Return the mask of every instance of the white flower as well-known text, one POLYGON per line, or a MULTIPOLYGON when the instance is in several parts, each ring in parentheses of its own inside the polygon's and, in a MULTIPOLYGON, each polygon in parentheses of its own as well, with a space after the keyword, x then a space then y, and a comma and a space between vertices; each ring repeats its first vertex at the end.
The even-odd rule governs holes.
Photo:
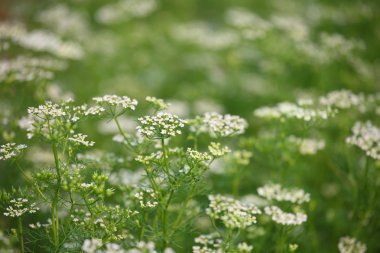
POLYGON ((35 203, 29 204, 27 199, 23 198, 16 198, 18 199, 13 199, 10 201, 10 205, 6 208, 6 212, 3 214, 6 216, 15 217, 19 217, 26 213, 35 213, 35 212, 40 209, 34 205, 36 205, 35 203))
POLYGON ((192 247, 193 251, 193 253, 223 253, 223 248, 222 250, 223 245, 223 241, 218 234, 214 233, 213 234, 203 235, 198 236, 194 239, 195 243, 200 245, 199 247, 198 245, 192 247))
POLYGON ((254 114, 256 117, 273 119, 282 118, 289 118, 298 119, 306 121, 313 121, 319 119, 326 119, 330 117, 330 116, 334 114, 333 110, 329 108, 324 108, 320 109, 316 108, 311 108, 302 106, 287 102, 283 102, 273 107, 262 107, 255 110, 254 114))
POLYGON ((166 103, 163 99, 159 99, 155 97, 148 96, 146 97, 146 101, 147 101, 153 104, 157 109, 158 110, 163 110, 167 109, 170 105, 170 103, 166 103))
POLYGON ((209 208, 206 209, 206 213, 213 219, 220 219, 227 228, 245 228, 252 225, 252 224, 256 223, 256 215, 262 213, 256 206, 249 204, 244 204, 234 199, 220 195, 209 195, 208 197, 210 201, 209 208))
POLYGON ((144 137, 157 139, 173 137, 177 135, 181 134, 181 130, 179 130, 185 126, 186 121, 179 118, 178 116, 167 113, 160 112, 154 116, 145 116, 137 119, 140 121, 141 125, 136 128, 139 133, 144 137))
POLYGON ((15 143, 7 143, 0 146, 0 161, 3 160, 7 160, 13 158, 14 158, 19 155, 22 151, 23 150, 27 148, 28 147, 24 144, 20 144, 18 145, 15 143))
POLYGON ((156 194, 153 190, 148 188, 149 189, 144 189, 141 191, 136 193, 135 196, 139 202, 140 206, 143 208, 152 208, 158 205, 157 199, 157 195, 156 194))
POLYGON ((137 106, 138 102, 136 99, 132 99, 126 96, 109 95, 105 95, 102 97, 95 97, 92 99, 98 103, 98 104, 103 105, 115 106, 119 106, 125 109, 130 108, 128 109, 135 110, 136 106, 137 106))
POLYGON ((87 253, 95 253, 97 249, 101 247, 102 245, 102 240, 100 239, 96 239, 96 238, 94 239, 86 239, 83 244, 82 246, 82 250, 87 253))
POLYGON ((195 132, 207 132, 213 137, 224 137, 238 135, 244 133, 246 128, 249 126, 246 120, 238 116, 228 114, 224 115, 214 112, 204 113, 203 117, 198 117, 192 121, 192 125, 191 130, 195 132))
POLYGON ((359 241, 355 238, 347 236, 343 237, 341 237, 339 241, 338 248, 340 253, 365 253, 367 249, 367 246, 363 243, 359 241))
POLYGON ((193 158, 193 160, 198 162, 210 160, 211 158, 211 157, 208 153, 204 152, 202 153, 197 151, 190 148, 188 148, 187 151, 187 153, 192 160, 193 158))
POLYGON ((222 147, 220 143, 211 142, 209 146, 208 147, 209 151, 211 154, 211 155, 215 157, 215 158, 223 156, 226 154, 231 152, 231 150, 226 146, 222 147))
POLYGON ((352 92, 348 90, 336 90, 338 91, 333 91, 327 94, 326 96, 320 97, 319 101, 321 105, 336 107, 340 109, 346 109, 359 106, 360 104, 364 102, 364 97, 359 95, 357 95, 352 92))
POLYGON ((346 140, 347 143, 358 146, 361 149, 366 152, 366 155, 376 160, 380 160, 380 129, 372 124, 369 120, 368 122, 364 123, 360 122, 356 122, 352 130, 352 136, 348 137, 346 140))
POLYGON ((128 250, 127 253, 142 253, 140 252, 149 253, 157 253, 156 249, 155 251, 155 246, 154 242, 148 241, 150 242, 148 242, 141 241, 136 244, 135 248, 128 250))
POLYGON ((303 189, 287 189, 283 188, 280 184, 268 184, 261 187, 260 186, 257 190, 258 194, 263 197, 269 200, 284 201, 290 202, 293 203, 300 204, 311 201, 310 200, 310 194, 305 192, 303 189))
POLYGON ((249 253, 253 250, 253 246, 246 244, 248 243, 243 242, 241 244, 240 242, 237 246, 237 249, 239 253, 249 253))
POLYGON ((144 17, 148 15, 154 11, 157 7, 157 0, 120 0, 115 3, 109 4, 102 7, 97 11, 96 16, 96 20, 101 23, 106 24, 113 24, 118 23, 129 20, 129 19, 134 18, 144 17))
POLYGON ((290 142, 297 145, 300 153, 303 155, 311 155, 315 154, 320 150, 321 150, 325 147, 325 143, 324 140, 310 139, 304 138, 304 139, 293 136, 289 136, 288 139, 290 142))
POLYGON ((268 206, 270 207, 265 207, 264 210, 267 215, 271 216, 272 220, 279 224, 284 225, 299 225, 307 221, 307 215, 302 213, 297 212, 295 213, 287 213, 282 211, 279 207, 275 206, 268 206))
POLYGON ((95 142, 86 140, 87 137, 88 136, 80 133, 79 134, 75 134, 71 137, 68 138, 68 140, 72 142, 76 145, 82 145, 88 147, 94 146, 95 142))

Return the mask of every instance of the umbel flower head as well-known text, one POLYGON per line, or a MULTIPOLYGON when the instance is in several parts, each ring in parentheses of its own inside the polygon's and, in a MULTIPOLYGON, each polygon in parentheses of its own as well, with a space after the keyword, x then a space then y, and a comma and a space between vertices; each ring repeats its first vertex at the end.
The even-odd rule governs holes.
POLYGON ((209 133, 211 137, 225 137, 238 135, 244 133, 246 128, 249 126, 246 120, 238 116, 228 114, 224 115, 214 112, 208 112, 201 117, 197 117, 196 119, 191 121, 192 126, 191 127, 191 131, 200 133, 205 132, 209 133))
POLYGON ((272 220, 279 224, 284 225, 299 225, 307 221, 307 215, 302 213, 297 212, 295 213, 287 213, 281 210, 279 207, 275 206, 264 207, 266 208, 264 210, 267 215, 271 216, 272 220))
POLYGON ((0 160, 6 160, 14 158, 19 155, 22 151, 24 149, 27 147, 25 144, 21 144, 17 145, 16 143, 8 143, 0 146, 0 160))
POLYGON ((284 188, 279 184, 267 184, 263 186, 258 188, 257 191, 259 195, 269 200, 284 201, 299 204, 305 203, 310 201, 310 194, 305 192, 303 189, 295 189, 297 188, 289 189, 284 188))
POLYGON ((22 198, 16 198, 18 199, 13 199, 10 201, 10 205, 6 208, 6 212, 4 214, 5 216, 14 217, 19 217, 26 213, 35 213, 39 208, 35 206, 35 203, 30 204, 28 203, 28 199, 22 198))
POLYGON ((352 129, 352 136, 348 137, 346 140, 347 143, 358 146, 361 149, 366 152, 366 155, 376 160, 380 160, 380 129, 375 126, 369 121, 365 123, 359 122, 355 123, 354 127, 352 129))
POLYGON ((104 111, 104 108, 97 106, 89 107, 86 105, 75 106, 72 99, 68 99, 59 104, 56 104, 48 101, 44 104, 37 107, 29 107, 28 109, 30 124, 27 129, 29 139, 35 136, 40 136, 50 141, 54 139, 67 138, 72 137, 73 130, 75 129, 78 122, 87 117, 99 115, 104 111))
POLYGON ((166 103, 163 99, 160 99, 155 97, 147 96, 146 99, 146 101, 150 102, 157 110, 163 110, 167 109, 170 105, 170 103, 166 103))
POLYGON ((181 130, 185 125, 186 121, 179 118, 178 116, 167 113, 160 112, 154 116, 146 116, 138 118, 141 124, 141 125, 136 127, 137 130, 142 136, 153 139, 163 139, 175 136, 181 134, 181 130))
POLYGON ((340 253, 365 253, 367 249, 367 246, 363 243, 359 241, 355 238, 347 236, 343 237, 341 237, 339 241, 338 248, 340 253))
POLYGON ((248 204, 244 204, 237 200, 225 196, 219 195, 209 195, 208 197, 210 201, 209 208, 206 209, 206 213, 213 219, 218 219, 222 221, 224 225, 228 228, 245 228, 255 223, 256 223, 256 215, 262 213, 256 206, 248 204))
POLYGON ((109 95, 105 95, 102 97, 94 97, 93 100, 100 105, 104 106, 117 107, 121 107, 125 109, 128 109, 135 110, 136 106, 137 106, 138 102, 136 99, 132 99, 126 96, 109 95))

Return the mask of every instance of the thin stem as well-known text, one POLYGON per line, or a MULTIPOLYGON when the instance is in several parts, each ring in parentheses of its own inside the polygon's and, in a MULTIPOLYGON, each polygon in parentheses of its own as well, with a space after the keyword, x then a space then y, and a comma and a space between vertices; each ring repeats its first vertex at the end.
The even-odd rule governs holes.
POLYGON ((115 114, 113 118, 121 135, 122 135, 124 139, 127 143, 128 147, 134 152, 135 152, 135 148, 133 146, 130 142, 127 136, 121 127, 117 117, 115 114))
POLYGON ((61 181, 61 177, 59 165, 59 160, 58 151, 57 147, 55 143, 52 145, 55 163, 55 167, 57 176, 57 185, 54 197, 51 206, 52 214, 51 214, 54 243, 54 247, 55 251, 53 252, 58 252, 59 248, 59 224, 58 209, 57 207, 60 193, 61 181))
POLYGON ((24 247, 23 230, 22 223, 22 219, 20 216, 18 219, 18 230, 17 228, 19 242, 20 244, 20 252, 23 253, 25 252, 24 247))
POLYGON ((164 170, 168 177, 169 182, 171 183, 171 179, 169 169, 169 165, 167 160, 165 144, 164 138, 161 138, 161 146, 163 155, 164 165, 164 170))
POLYGON ((170 190, 169 196, 165 206, 164 207, 162 215, 162 219, 163 235, 163 248, 167 248, 166 247, 168 243, 167 236, 167 210, 172 199, 172 198, 174 191, 175 190, 170 190))

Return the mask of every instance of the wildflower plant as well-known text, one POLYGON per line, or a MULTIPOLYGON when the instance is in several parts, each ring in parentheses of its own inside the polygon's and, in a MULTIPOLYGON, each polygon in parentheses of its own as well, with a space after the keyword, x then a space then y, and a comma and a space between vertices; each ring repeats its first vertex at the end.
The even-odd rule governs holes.
POLYGON ((176 3, 172 1, 142 0, 82 1, 39 1, 38 5, 25 0, 18 0, 5 6, 0 24, 0 185, 0 252, 135 253, 139 252, 160 253, 335 252, 380 252, 379 232, 380 100, 377 57, 380 48, 374 35, 378 35, 379 20, 376 15, 378 4, 373 1, 357 1, 348 5, 318 1, 260 1, 242 6, 225 0, 176 3), (217 10, 206 16, 204 10, 217 10), (362 36, 364 26, 368 34, 362 36))

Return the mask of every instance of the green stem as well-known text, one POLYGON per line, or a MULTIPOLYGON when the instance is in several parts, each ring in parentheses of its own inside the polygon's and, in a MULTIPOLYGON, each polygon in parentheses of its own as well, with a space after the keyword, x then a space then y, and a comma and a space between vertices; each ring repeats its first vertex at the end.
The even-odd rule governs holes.
POLYGON ((162 215, 162 219, 163 235, 163 249, 165 249, 168 243, 167 234, 167 212, 170 202, 171 202, 174 191, 175 190, 170 190, 169 196, 167 201, 164 207, 162 215))
POLYGON ((22 223, 22 219, 20 216, 18 219, 18 230, 17 228, 19 242, 20 244, 20 252, 23 253, 25 252, 24 247, 23 230, 22 223))
POLYGON ((115 116, 113 117, 118 129, 120 133, 123 137, 125 141, 126 141, 129 148, 134 152, 135 152, 135 148, 133 146, 130 142, 128 138, 122 129, 118 120, 117 116, 115 116))
POLYGON ((54 252, 58 252, 59 250, 59 224, 58 209, 57 207, 60 193, 61 181, 61 175, 59 165, 59 160, 58 151, 57 147, 55 143, 53 143, 53 151, 55 163, 55 167, 57 176, 57 185, 54 197, 52 202, 51 205, 52 215, 51 213, 52 224, 54 247, 54 252))
POLYGON ((164 170, 168 177, 169 182, 171 183, 171 179, 169 169, 169 165, 167 160, 165 144, 164 138, 161 138, 161 144, 163 156, 164 164, 164 170))

